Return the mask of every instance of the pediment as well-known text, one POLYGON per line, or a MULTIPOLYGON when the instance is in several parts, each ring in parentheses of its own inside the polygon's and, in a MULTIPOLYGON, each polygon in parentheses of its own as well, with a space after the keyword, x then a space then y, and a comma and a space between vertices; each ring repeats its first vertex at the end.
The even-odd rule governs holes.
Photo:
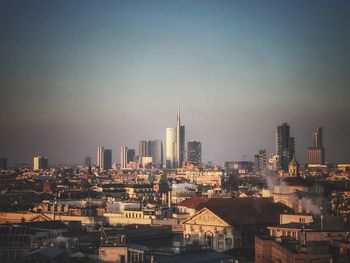
POLYGON ((34 216, 34 217, 30 219, 30 222, 45 221, 50 221, 52 220, 48 217, 42 214, 38 214, 40 215, 34 216))
POLYGON ((208 209, 206 208, 204 208, 183 222, 183 224, 193 224, 198 225, 217 226, 223 226, 225 227, 230 226, 229 224, 225 222, 225 221, 215 214, 208 209))

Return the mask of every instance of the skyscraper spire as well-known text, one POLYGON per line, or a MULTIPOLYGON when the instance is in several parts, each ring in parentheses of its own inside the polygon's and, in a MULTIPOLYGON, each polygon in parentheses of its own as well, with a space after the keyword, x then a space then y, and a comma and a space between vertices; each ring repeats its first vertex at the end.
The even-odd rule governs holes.
POLYGON ((177 126, 178 128, 181 124, 180 115, 180 105, 178 101, 177 115, 177 126))
POLYGON ((176 127, 174 128, 167 128, 166 131, 166 157, 167 167, 172 168, 176 168, 181 167, 182 164, 185 159, 184 160, 185 146, 185 126, 181 125, 180 107, 178 102, 177 115, 177 120, 176 127))
POLYGON ((180 134, 181 121, 180 118, 180 107, 178 102, 177 115, 176 133, 177 137, 176 138, 176 166, 179 167, 181 166, 181 151, 180 134))

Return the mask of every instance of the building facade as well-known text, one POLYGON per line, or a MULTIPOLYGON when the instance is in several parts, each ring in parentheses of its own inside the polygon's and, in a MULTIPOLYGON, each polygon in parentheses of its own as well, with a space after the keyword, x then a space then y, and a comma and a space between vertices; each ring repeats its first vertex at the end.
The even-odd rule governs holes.
POLYGON ((276 128, 275 147, 276 155, 280 156, 279 157, 279 168, 285 171, 289 170, 288 169, 288 166, 290 162, 295 154, 295 141, 294 137, 290 137, 290 127, 287 123, 283 123, 283 124, 279 126, 276 128))
POLYGON ((104 170, 108 170, 112 168, 112 150, 110 149, 105 149, 103 153, 104 165, 104 170))
POLYGON ((194 164, 201 164, 202 162, 202 148, 201 143, 195 140, 191 142, 188 142, 187 147, 187 161, 194 164))
POLYGON ((127 158, 128 148, 125 146, 121 146, 120 151, 120 161, 121 169, 123 169, 127 167, 127 158))
POLYGON ((166 131, 166 164, 167 168, 176 168, 181 167, 182 163, 185 161, 185 126, 181 125, 180 109, 178 106, 177 117, 177 123, 175 128, 167 128, 166 131))
POLYGON ((320 127, 312 134, 313 146, 308 148, 308 164, 319 164, 321 165, 325 163, 325 150, 323 146, 323 129, 324 128, 320 127))
POLYGON ((36 170, 44 170, 48 169, 48 158, 43 156, 35 156, 34 158, 34 162, 33 169, 36 170))
POLYGON ((96 157, 97 166, 99 167, 100 171, 103 171, 104 167, 104 148, 103 146, 99 146, 97 150, 97 159, 96 157))

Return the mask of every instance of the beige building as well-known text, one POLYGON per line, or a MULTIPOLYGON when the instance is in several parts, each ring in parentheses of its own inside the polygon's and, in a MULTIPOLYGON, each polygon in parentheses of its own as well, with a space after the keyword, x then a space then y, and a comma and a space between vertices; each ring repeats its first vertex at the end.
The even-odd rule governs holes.
POLYGON ((235 230, 232 226, 207 208, 203 208, 203 209, 182 223, 184 225, 183 232, 186 244, 199 244, 211 249, 213 249, 220 252, 232 249, 241 245, 240 243, 241 239, 241 234, 239 230, 235 230))
POLYGON ((128 244, 129 245, 113 246, 103 246, 99 247, 99 263, 141 263, 145 262, 145 251, 148 249, 145 247, 140 245, 128 244))
POLYGON ((220 198, 200 199, 196 198, 191 205, 191 199, 184 201, 183 205, 187 204, 192 206, 185 210, 193 214, 194 209, 198 211, 182 222, 184 233, 185 244, 198 244, 215 250, 220 252, 243 246, 250 246, 254 244, 254 236, 262 231, 266 231, 266 226, 278 223, 278 218, 281 213, 288 210, 287 206, 273 203, 271 199, 267 198, 220 198))

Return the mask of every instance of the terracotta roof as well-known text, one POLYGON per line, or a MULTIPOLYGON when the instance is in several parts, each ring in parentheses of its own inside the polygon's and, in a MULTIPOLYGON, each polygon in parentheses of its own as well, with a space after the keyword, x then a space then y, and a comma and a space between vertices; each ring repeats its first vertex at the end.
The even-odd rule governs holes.
POLYGON ((261 224, 274 224, 278 223, 279 219, 279 215, 282 213, 292 211, 289 207, 279 203, 274 203, 268 198, 232 198, 234 199, 222 200, 219 204, 217 201, 207 202, 205 205, 206 207, 232 226, 252 225, 261 224))
POLYGON ((239 198, 199 198, 197 197, 186 200, 185 206, 198 209, 207 208, 232 226, 252 225, 259 224, 277 224, 279 220, 279 214, 286 212, 292 212, 292 209, 280 203, 273 203, 272 198, 259 198, 255 197, 239 198))
POLYGON ((187 199, 183 201, 176 205, 179 206, 183 206, 188 208, 192 208, 197 210, 201 210, 199 209, 203 208, 199 206, 205 203, 209 200, 209 198, 197 197, 194 197, 187 199))

